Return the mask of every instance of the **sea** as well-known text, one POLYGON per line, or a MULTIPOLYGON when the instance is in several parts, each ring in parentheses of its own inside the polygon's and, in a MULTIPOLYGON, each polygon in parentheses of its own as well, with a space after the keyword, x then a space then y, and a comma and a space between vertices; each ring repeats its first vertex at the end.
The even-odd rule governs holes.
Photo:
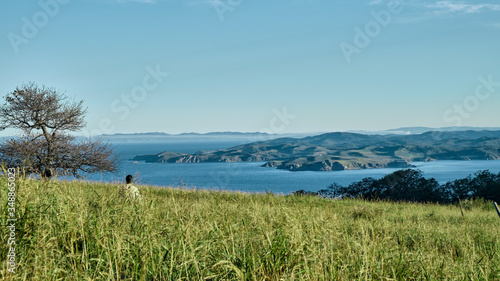
MULTIPOLYGON (((117 142, 111 143, 121 159, 120 167, 116 173, 93 174, 84 179, 87 180, 105 182, 122 183, 127 174, 133 175, 137 184, 164 187, 236 191, 254 193, 272 192, 278 194, 289 194, 297 190, 316 191, 326 188, 334 183, 346 186, 367 177, 380 178, 397 170, 388 168, 323 172, 309 171, 294 172, 272 168, 260 167, 266 162, 210 163, 148 163, 132 160, 136 155, 155 154, 165 151, 188 153, 194 153, 200 151, 210 151, 232 147, 242 143, 238 141, 198 141, 188 142, 170 141, 166 142, 117 142)), ((422 171, 425 177, 433 178, 442 183, 466 177, 480 170, 489 170, 495 173, 500 173, 500 160, 482 160, 480 161, 447 161, 417 162, 411 163, 418 169, 422 171)))

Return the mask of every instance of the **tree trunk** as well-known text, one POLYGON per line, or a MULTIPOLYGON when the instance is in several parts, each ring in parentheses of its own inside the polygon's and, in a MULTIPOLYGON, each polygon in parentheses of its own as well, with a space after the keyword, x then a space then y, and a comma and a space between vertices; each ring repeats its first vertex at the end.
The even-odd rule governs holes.
POLYGON ((43 132, 43 134, 47 142, 47 152, 46 163, 44 163, 44 168, 43 172, 41 176, 44 178, 48 179, 52 178, 53 174, 53 163, 55 158, 54 155, 54 139, 47 130, 46 125, 42 125, 40 126, 43 132))

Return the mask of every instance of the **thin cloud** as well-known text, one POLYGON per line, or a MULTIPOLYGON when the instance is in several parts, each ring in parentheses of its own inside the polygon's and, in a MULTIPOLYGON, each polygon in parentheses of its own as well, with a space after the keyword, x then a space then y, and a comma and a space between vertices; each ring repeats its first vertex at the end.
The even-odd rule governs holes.
POLYGON ((491 23, 486 26, 488 26, 493 28, 498 29, 500 30, 500 22, 498 23, 491 23))
MULTIPOLYGON (((397 2, 401 3, 404 9, 402 13, 397 16, 394 20, 395 23, 406 24, 418 23, 435 20, 455 18, 459 16, 478 14, 489 12, 500 12, 500 4, 487 3, 484 0, 478 3, 468 2, 461 0, 444 0, 440 1, 420 0, 402 0, 398 1, 388 0, 369 0, 365 3, 369 5, 380 5, 392 2, 397 2)), ((491 27, 498 28, 496 24, 486 24, 491 27)))
POLYGON ((155 4, 156 2, 156 0, 112 0, 107 2, 122 3, 132 3, 130 2, 138 3, 151 4, 155 4))
POLYGON ((500 5, 496 4, 491 4, 479 3, 473 4, 459 3, 451 1, 439 1, 435 3, 427 5, 427 8, 432 9, 434 13, 439 14, 469 14, 478 13, 484 11, 500 11, 500 5))
POLYGON ((386 1, 382 0, 373 0, 369 2, 369 5, 378 5, 386 1))
POLYGON ((225 3, 220 0, 197 0, 189 2, 190 7, 191 6, 205 6, 209 5, 211 6, 223 4, 223 3, 225 3))

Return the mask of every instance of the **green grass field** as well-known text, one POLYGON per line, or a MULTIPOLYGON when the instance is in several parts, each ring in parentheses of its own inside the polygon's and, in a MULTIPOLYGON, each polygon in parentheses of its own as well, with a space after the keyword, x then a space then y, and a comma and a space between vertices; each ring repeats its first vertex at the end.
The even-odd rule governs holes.
POLYGON ((360 200, 329 200, 307 196, 279 196, 271 194, 250 194, 166 188, 139 187, 144 199, 139 203, 126 202, 118 196, 119 185, 78 182, 45 182, 18 179, 16 209, 18 220, 16 226, 16 258, 18 264, 15 275, 7 271, 7 238, 10 233, 6 226, 7 213, 7 179, 0 177, 2 212, 0 254, 2 258, 1 280, 354 280, 500 280, 500 221, 491 204, 478 201, 463 203, 464 218, 459 206, 449 206, 380 202, 367 202, 360 200))

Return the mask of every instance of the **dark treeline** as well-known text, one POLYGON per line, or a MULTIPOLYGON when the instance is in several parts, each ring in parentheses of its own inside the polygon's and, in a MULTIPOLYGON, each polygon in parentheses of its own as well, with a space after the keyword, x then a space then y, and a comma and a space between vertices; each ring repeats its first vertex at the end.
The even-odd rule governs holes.
POLYGON ((368 200, 380 200, 441 203, 441 204, 454 203, 461 200, 480 198, 487 200, 500 202, 500 173, 496 174, 492 173, 487 170, 479 171, 474 174, 462 179, 451 181, 441 185, 433 178, 428 179, 424 177, 420 170, 408 169, 397 171, 380 179, 375 179, 370 177, 346 186, 342 186, 335 183, 324 189, 317 192, 309 192, 301 190, 295 192, 294 195, 315 195, 327 198, 362 198, 368 200))

